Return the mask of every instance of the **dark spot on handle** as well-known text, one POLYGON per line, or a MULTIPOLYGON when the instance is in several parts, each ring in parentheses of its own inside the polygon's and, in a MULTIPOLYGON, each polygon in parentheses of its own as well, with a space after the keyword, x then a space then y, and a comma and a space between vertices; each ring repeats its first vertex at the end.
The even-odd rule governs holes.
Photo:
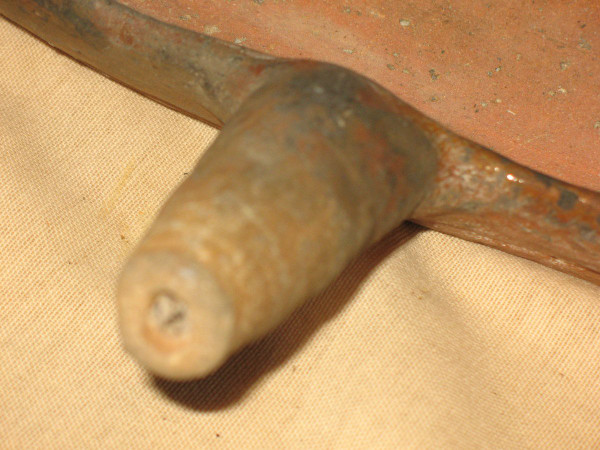
POLYGON ((569 210, 573 209, 578 200, 578 197, 576 193, 566 190, 562 190, 558 202, 559 207, 565 210, 569 210))
POLYGON ((466 146, 462 149, 464 151, 460 157, 462 162, 465 163, 469 163, 471 160, 473 156, 474 152, 473 148, 466 146))

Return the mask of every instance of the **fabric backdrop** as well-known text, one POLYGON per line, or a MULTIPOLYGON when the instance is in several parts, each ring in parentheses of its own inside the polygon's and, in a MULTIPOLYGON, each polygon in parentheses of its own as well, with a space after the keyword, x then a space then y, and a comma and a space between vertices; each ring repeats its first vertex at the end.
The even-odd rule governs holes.
POLYGON ((208 126, 154 103, 60 54, 13 25, 0 18, 0 448, 308 448, 600 448, 600 288, 525 260, 411 225, 404 226, 356 260, 326 292, 311 301, 268 338, 240 353, 216 374, 204 380, 181 385, 152 378, 123 351, 116 326, 115 285, 121 267, 171 191, 185 178, 217 132, 208 126))

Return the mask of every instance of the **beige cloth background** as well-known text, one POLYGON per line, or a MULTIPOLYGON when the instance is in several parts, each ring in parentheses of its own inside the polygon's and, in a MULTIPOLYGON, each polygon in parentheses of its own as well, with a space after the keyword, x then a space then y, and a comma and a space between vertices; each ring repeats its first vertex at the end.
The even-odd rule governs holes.
POLYGON ((183 180, 217 131, 155 103, 66 58, 0 18, 0 448, 492 448, 600 448, 600 288, 525 260, 413 226, 406 226, 363 255, 325 293, 310 302, 269 338, 239 354, 221 371, 206 380, 180 385, 158 381, 149 376, 123 352, 115 324, 114 287, 120 268, 171 191, 183 180))

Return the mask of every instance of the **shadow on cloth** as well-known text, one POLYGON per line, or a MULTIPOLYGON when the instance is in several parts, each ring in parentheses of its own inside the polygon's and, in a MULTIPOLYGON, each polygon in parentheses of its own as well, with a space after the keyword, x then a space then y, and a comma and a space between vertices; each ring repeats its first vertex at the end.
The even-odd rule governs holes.
POLYGON ((356 258, 324 292, 311 299, 290 316, 284 323, 258 342, 247 347, 232 356, 225 365, 211 375, 203 379, 186 382, 171 381, 150 375, 150 383, 166 396, 188 408, 200 410, 214 410, 225 409, 244 398, 262 377, 286 363, 292 355, 306 345, 314 333, 324 324, 341 311, 377 265, 404 243, 422 230, 420 226, 407 223, 388 234, 383 239, 356 258))

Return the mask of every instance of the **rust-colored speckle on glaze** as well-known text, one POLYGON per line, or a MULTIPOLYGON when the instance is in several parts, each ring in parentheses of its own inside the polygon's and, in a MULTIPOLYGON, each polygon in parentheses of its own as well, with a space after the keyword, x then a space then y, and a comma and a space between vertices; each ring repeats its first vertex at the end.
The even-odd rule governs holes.
MULTIPOLYGON (((157 374, 177 380, 205 376, 219 367, 232 352, 265 334, 289 315, 294 308, 329 284, 358 253, 408 218, 438 230, 518 254, 600 284, 600 194, 535 173, 451 132, 403 102, 380 85, 352 71, 334 65, 312 61, 276 59, 152 19, 113 0, 0 0, 0 12, 78 59, 131 86, 210 122, 225 126, 196 169, 171 198, 123 271, 119 286, 119 320, 125 346, 141 363, 157 374)), ((384 9, 373 9, 367 13, 378 20, 386 16, 384 9)), ((441 79, 444 75, 436 69, 432 74, 441 79)))

